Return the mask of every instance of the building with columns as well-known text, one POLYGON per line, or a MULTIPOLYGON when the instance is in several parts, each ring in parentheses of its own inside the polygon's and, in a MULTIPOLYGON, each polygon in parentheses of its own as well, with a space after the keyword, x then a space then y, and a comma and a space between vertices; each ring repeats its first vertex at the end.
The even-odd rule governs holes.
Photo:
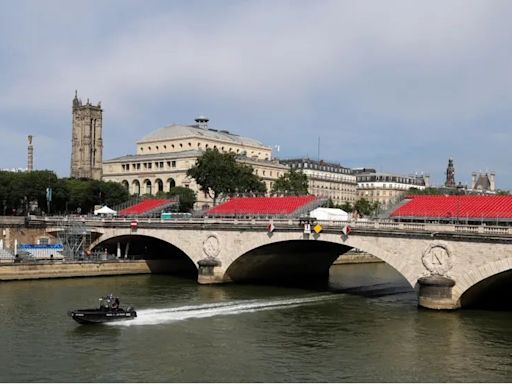
POLYGON ((213 129, 208 126, 209 119, 201 116, 195 119, 196 124, 189 125, 179 124, 173 124, 153 131, 136 142, 136 154, 124 156, 104 161, 103 166, 103 180, 121 182, 132 195, 150 194, 154 195, 159 192, 168 192, 174 186, 188 187, 197 193, 197 206, 202 208, 213 205, 211 199, 200 191, 194 179, 189 178, 186 173, 207 148, 217 149, 221 152, 229 152, 237 155, 237 161, 252 166, 255 172, 265 183, 269 191, 272 187, 274 181, 288 171, 288 167, 273 159, 271 148, 254 139, 237 135, 226 130, 213 129))
POLYGON ((85 104, 79 99, 75 90, 75 96, 73 100, 72 109, 73 120, 72 121, 72 144, 71 159, 70 176, 76 178, 87 178, 100 180, 102 176, 102 154, 103 150, 102 133, 102 113, 101 102, 93 106, 88 99, 85 104))

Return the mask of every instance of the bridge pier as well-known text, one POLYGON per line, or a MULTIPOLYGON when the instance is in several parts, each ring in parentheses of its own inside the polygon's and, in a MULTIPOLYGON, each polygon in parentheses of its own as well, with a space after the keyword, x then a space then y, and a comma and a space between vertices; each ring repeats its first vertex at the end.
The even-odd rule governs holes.
POLYGON ((198 261, 198 280, 197 280, 199 284, 218 284, 226 282, 224 278, 225 272, 221 265, 220 261, 214 258, 206 258, 198 261))
POLYGON ((418 305, 425 308, 440 310, 449 310, 458 308, 458 304, 452 300, 452 288, 455 284, 454 279, 439 275, 432 275, 428 276, 425 276, 418 279, 419 290, 418 299, 418 305))

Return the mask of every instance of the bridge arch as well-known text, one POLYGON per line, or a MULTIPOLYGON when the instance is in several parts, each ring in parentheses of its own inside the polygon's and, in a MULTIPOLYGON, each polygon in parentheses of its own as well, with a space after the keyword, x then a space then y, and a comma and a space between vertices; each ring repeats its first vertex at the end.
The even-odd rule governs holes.
POLYGON ((461 277, 457 279, 457 284, 454 290, 453 298, 460 307, 465 307, 480 303, 486 299, 488 306, 504 306, 512 307, 512 304, 505 302, 498 302, 501 297, 500 292, 504 291, 508 292, 512 283, 512 257, 511 257, 487 263, 470 272, 464 273, 461 277), (505 285, 509 288, 505 290, 499 288, 505 285))
POLYGON ((163 239, 145 234, 119 234, 111 236, 103 236, 92 243, 90 249, 93 251, 105 251, 109 254, 113 254, 122 259, 132 259, 145 260, 148 266, 153 273, 165 273, 185 275, 197 279, 197 267, 193 260, 179 247, 163 239))
POLYGON ((348 251, 350 247, 337 243, 325 241, 284 240, 262 245, 251 249, 240 255, 231 262, 225 273, 225 279, 233 282, 256 281, 278 281, 282 283, 295 283, 312 278, 323 278, 328 281, 329 269, 334 261, 342 254, 348 251))

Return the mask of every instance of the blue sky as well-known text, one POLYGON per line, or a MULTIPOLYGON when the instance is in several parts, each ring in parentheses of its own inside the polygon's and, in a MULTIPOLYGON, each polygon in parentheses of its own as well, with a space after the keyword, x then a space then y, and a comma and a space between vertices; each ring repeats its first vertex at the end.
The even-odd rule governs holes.
POLYGON ((443 184, 448 158, 454 158, 456 180, 469 184, 472 171, 493 170, 497 175, 498 188, 512 189, 511 145, 512 97, 512 1, 354 1, 93 1, 34 1, 3 1, 0 21, 0 168, 26 167, 27 134, 34 135, 34 168, 55 170, 60 176, 68 176, 71 145, 71 103, 76 88, 82 101, 102 102, 104 113, 104 159, 135 153, 135 142, 150 132, 173 122, 189 124, 200 114, 210 117, 210 126, 258 139, 269 146, 280 145, 279 156, 285 158, 306 156, 323 159, 351 167, 372 167, 381 171, 403 174, 428 173, 435 185, 443 184))

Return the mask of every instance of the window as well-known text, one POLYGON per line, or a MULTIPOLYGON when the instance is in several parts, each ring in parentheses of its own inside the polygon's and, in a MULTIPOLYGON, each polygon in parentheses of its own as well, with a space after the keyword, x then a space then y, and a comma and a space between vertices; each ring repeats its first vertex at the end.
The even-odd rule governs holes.
POLYGON ((41 237, 40 239, 39 237, 38 244, 43 245, 48 245, 49 243, 49 238, 45 237, 41 237))
POLYGON ((171 167, 174 168, 176 167, 176 161, 171 161, 171 167))

